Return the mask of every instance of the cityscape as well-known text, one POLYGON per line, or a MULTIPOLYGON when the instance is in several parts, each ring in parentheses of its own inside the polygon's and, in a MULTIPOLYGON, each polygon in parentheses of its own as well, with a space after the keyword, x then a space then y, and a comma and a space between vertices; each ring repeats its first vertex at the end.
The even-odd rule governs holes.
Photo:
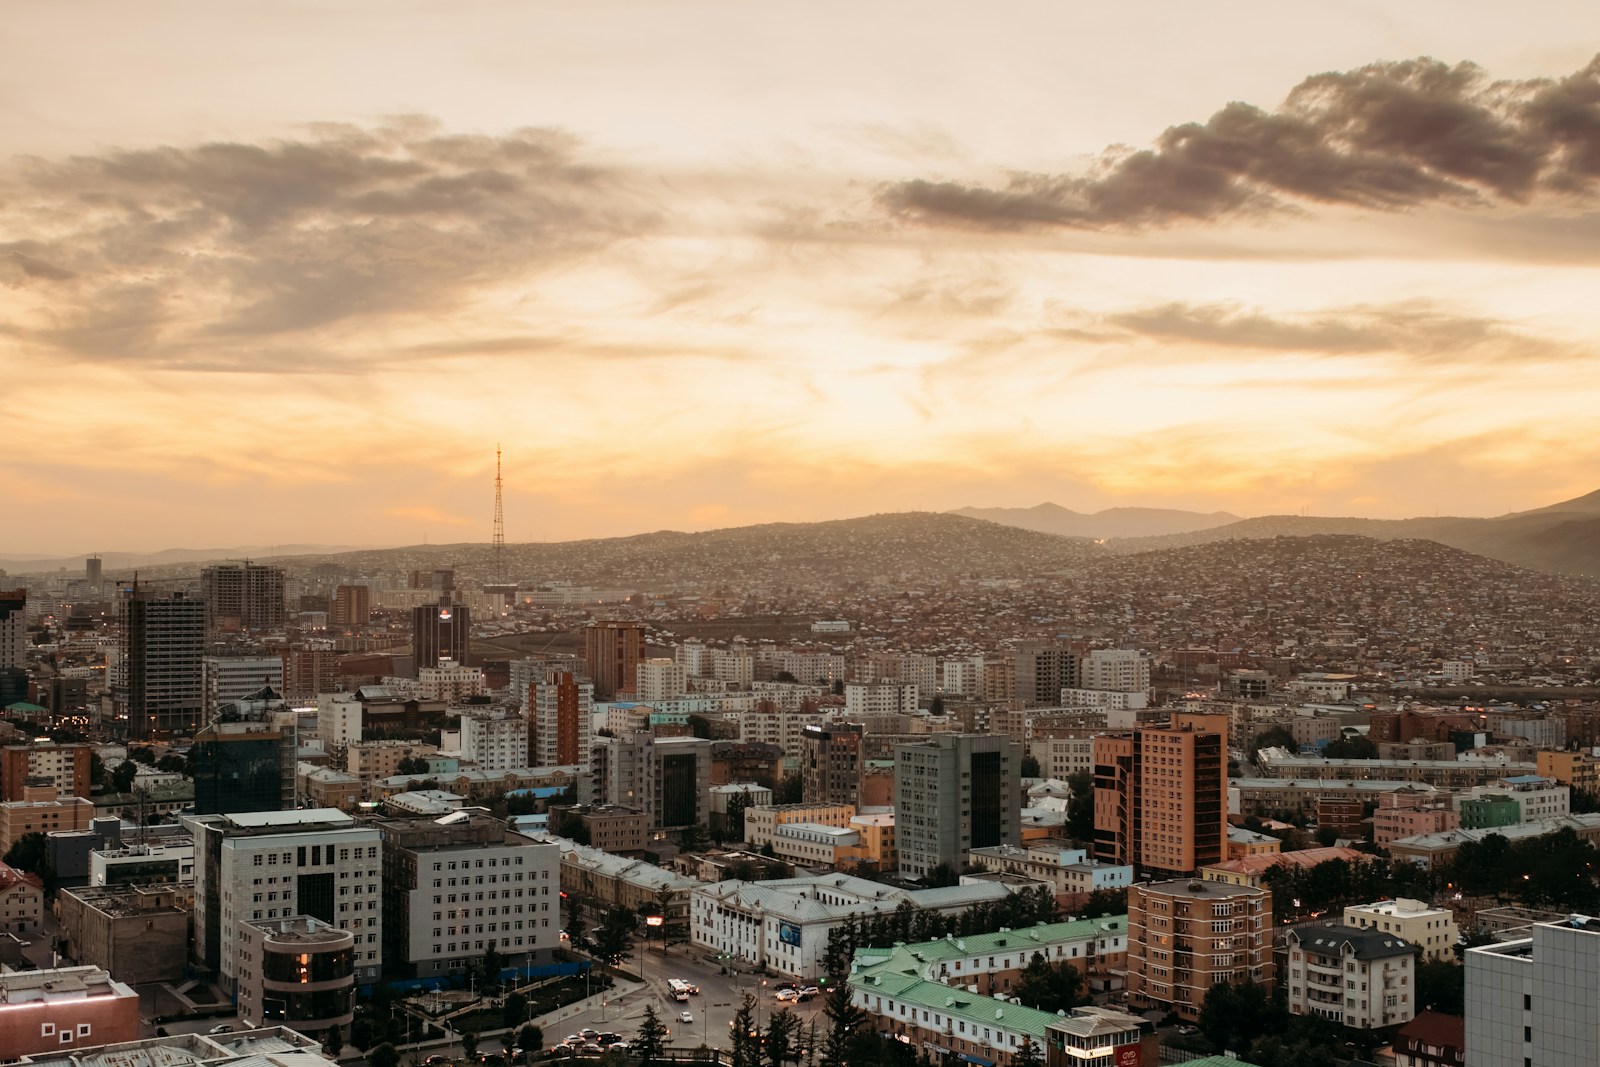
POLYGON ((1592 1067, 1600 1064, 1600 462, 1592 237, 1600 230, 1600 6, 1540 0, 1513 10, 1462 4, 1002 5, 472 0, 252 5, 14 4, 0 84, 0 360, 12 433, 0 486, 0 1065, 83 1067, 1592 1067))

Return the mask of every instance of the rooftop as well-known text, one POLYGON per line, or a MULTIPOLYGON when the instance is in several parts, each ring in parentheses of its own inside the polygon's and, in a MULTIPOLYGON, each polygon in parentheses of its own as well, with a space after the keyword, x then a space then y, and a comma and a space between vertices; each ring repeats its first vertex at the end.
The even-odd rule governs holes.
POLYGON ((1323 924, 1290 929, 1288 936, 1308 952, 1326 956, 1341 956, 1349 953, 1359 960, 1371 960, 1416 954, 1419 950, 1415 944, 1396 935, 1370 928, 1347 926, 1341 923, 1323 924))
POLYGON ((269 943, 318 945, 350 940, 355 935, 314 917, 306 915, 296 915, 276 919, 242 920, 243 924, 264 932, 269 943))

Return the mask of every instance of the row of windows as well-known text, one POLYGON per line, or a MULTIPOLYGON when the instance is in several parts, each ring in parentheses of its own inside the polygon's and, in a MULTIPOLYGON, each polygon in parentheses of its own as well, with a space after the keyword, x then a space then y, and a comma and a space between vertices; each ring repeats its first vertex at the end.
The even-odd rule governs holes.
MULTIPOLYGON (((334 846, 302 846, 298 848, 299 865, 322 865, 333 862, 334 846), (326 848, 326 859, 313 859, 311 863, 307 864, 308 848, 320 851, 326 848)), ((290 851, 266 853, 257 852, 252 854, 252 866, 294 865, 297 853, 290 851)), ((378 846, 369 846, 364 849, 344 847, 337 850, 338 862, 349 862, 353 851, 356 859, 364 858, 376 859, 378 854, 378 846)))

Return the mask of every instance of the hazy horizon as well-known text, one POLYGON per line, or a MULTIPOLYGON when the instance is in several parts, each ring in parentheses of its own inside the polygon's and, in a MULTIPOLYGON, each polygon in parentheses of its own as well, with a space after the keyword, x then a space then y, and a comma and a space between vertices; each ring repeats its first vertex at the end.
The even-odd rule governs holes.
POLYGON ((1116 507, 1387 518, 1502 515, 1577 497, 1600 485, 1591 414, 1600 391, 1591 259, 1600 224, 1600 4, 1281 5, 1251 0, 1223 11, 1167 2, 1089 9, 1046 3, 757 6, 717 0, 540 5, 410 2, 240 8, 186 0, 130 6, 94 0, 10 11, 19 49, 0 75, 0 278, 9 306, 0 333, 13 450, 0 464, 0 489, 15 515, 0 554, 75 555, 78 546, 488 542, 496 444, 504 446, 506 539, 517 543, 1051 502, 1085 513, 1116 507))

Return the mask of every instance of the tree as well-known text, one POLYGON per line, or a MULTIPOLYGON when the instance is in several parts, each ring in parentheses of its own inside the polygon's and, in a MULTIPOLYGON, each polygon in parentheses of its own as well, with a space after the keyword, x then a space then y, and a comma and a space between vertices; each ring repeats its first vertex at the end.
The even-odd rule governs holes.
POLYGON ((21 836, 4 855, 3 862, 14 869, 35 873, 47 861, 47 841, 43 832, 31 832, 21 836))
POLYGON ((500 982, 500 974, 505 966, 505 960, 503 956, 491 941, 481 960, 481 980, 482 988, 486 993, 499 988, 500 982))
POLYGON ((935 695, 930 702, 929 712, 930 716, 937 717, 943 716, 945 711, 945 703, 943 697, 935 695))
POLYGON ((1217 982, 1208 992, 1204 1000, 1199 1020, 1199 1028, 1208 1041, 1219 1049, 1248 1049, 1258 1035, 1281 1032, 1286 1024, 1287 1010, 1273 1005, 1263 987, 1252 983, 1229 984, 1217 982))
POLYGON ((679 832, 679 845, 682 850, 691 852, 704 850, 709 842, 709 833, 706 827, 700 824, 692 824, 679 832))
POLYGON ((396 768, 396 774, 401 775, 410 775, 427 774, 429 770, 429 764, 427 760, 419 756, 408 756, 400 760, 396 768))
POLYGON ((1415 969, 1415 1000, 1417 1009, 1430 1009, 1450 1015, 1464 1015, 1464 968, 1461 964, 1437 960, 1418 962, 1415 969))
POLYGON ((148 766, 152 766, 157 762, 154 750, 147 746, 136 746, 128 750, 128 759, 138 763, 142 763, 148 766))
POLYGON ((637 1029, 633 1049, 639 1056, 641 1067, 648 1067, 660 1057, 664 1048, 665 1028, 655 1010, 654 1005, 647 1005, 642 1019, 637 1029))
MULTIPOLYGON (((336 1058, 345 1046, 341 1027, 336 1025, 330 1028, 325 1035, 324 1047, 329 1058, 336 1058)), ((163 1036, 158 1032, 158 1036, 163 1036)))
POLYGON ((536 1054, 542 1049, 543 1041, 542 1028, 532 1023, 527 1023, 520 1028, 517 1034, 517 1046, 524 1050, 524 1054, 536 1054))
POLYGON ((1092 841, 1094 837, 1094 782, 1092 772, 1080 771, 1069 776, 1067 783, 1070 789, 1070 796, 1068 801, 1066 826, 1069 836, 1080 842, 1092 841))
POLYGON ((400 1058, 398 1052, 393 1045, 386 1042, 367 1051, 366 1058, 369 1067, 399 1067, 400 1058))
POLYGON ((1316 839, 1319 844, 1324 847, 1331 847, 1335 845, 1340 837, 1339 832, 1335 827, 1329 826, 1319 827, 1316 835, 1316 839))
POLYGON ((528 1009, 527 999, 522 993, 514 991, 505 997, 501 1006, 502 1020, 504 1027, 511 1028, 526 1021, 528 1009))
POLYGON ((1052 1013, 1069 1011, 1083 1002, 1083 977, 1068 961, 1052 963, 1040 952, 1034 952, 1028 964, 1023 970, 1013 991, 1015 996, 1026 1006, 1052 1013))
POLYGON ((727 831, 730 838, 737 841, 744 841, 746 813, 752 802, 751 793, 746 789, 735 794, 728 799, 726 815, 727 831))
POLYGON ((476 1031, 468 1029, 462 1031, 460 1035, 465 1058, 470 1060, 476 1057, 479 1039, 476 1031))
POLYGON ((117 765, 110 773, 114 791, 121 794, 126 794, 131 792, 138 770, 138 765, 130 758, 117 765))
POLYGON ((731 1067, 760 1067, 760 1036, 756 1029, 755 1019, 756 999, 753 994, 746 993, 733 1021, 731 1067))
POLYGON ((959 885, 960 873, 948 862, 942 862, 929 870, 923 879, 924 885, 931 888, 959 885))
POLYGON ((588 947, 587 932, 581 906, 572 900, 568 900, 569 915, 565 930, 570 948, 577 951, 587 951, 588 947))
POLYGON ((1011 1067, 1042 1067, 1044 1059, 1039 1049, 1033 1042, 1031 1036, 1025 1036, 1022 1046, 1013 1054, 1011 1061, 1011 1067))
POLYGON ((788 1007, 774 1013, 770 1019, 767 1031, 766 1050, 770 1067, 783 1067, 786 1062, 796 1058, 796 1047, 795 1040, 799 1034, 800 1022, 798 1018, 788 1007))
POLYGON ((1298 751, 1299 745, 1291 732, 1281 725, 1275 725, 1256 735, 1251 745, 1251 754, 1254 759, 1262 749, 1275 747, 1285 749, 1292 754, 1298 751))
POLYGON ((1329 742, 1323 752, 1324 757, 1331 759, 1377 759, 1378 751, 1375 743, 1364 735, 1355 734, 1329 742))
POLYGON ((1127 889, 1099 889, 1092 891, 1082 911, 1083 918, 1094 918, 1126 914, 1127 910, 1127 889))
POLYGON ((773 804, 800 803, 803 798, 803 781, 799 772, 793 771, 785 774, 775 787, 773 793, 773 804))
POLYGON ((822 1067, 847 1067, 852 1036, 865 1020, 865 1013, 852 1003, 848 984, 840 974, 830 978, 830 987, 825 1002, 824 1011, 829 1021, 821 1053, 822 1067))
MULTIPOLYGON (((1029 754, 1023 756, 1020 765, 1020 778, 1041 778, 1041 769, 1039 761, 1035 756, 1029 754)), ((1015 1055, 1012 1062, 1015 1063, 1015 1055)))
POLYGON ((603 922, 596 932, 592 941, 593 954, 604 963, 614 965, 621 961, 631 950, 638 917, 632 909, 616 906, 608 911, 603 922))
POLYGON ((163 755, 156 765, 159 770, 170 773, 177 773, 183 775, 188 775, 188 761, 182 756, 172 751, 163 755))
POLYGON ((110 785, 109 772, 99 754, 91 750, 90 757, 90 780, 93 785, 104 788, 110 785))

